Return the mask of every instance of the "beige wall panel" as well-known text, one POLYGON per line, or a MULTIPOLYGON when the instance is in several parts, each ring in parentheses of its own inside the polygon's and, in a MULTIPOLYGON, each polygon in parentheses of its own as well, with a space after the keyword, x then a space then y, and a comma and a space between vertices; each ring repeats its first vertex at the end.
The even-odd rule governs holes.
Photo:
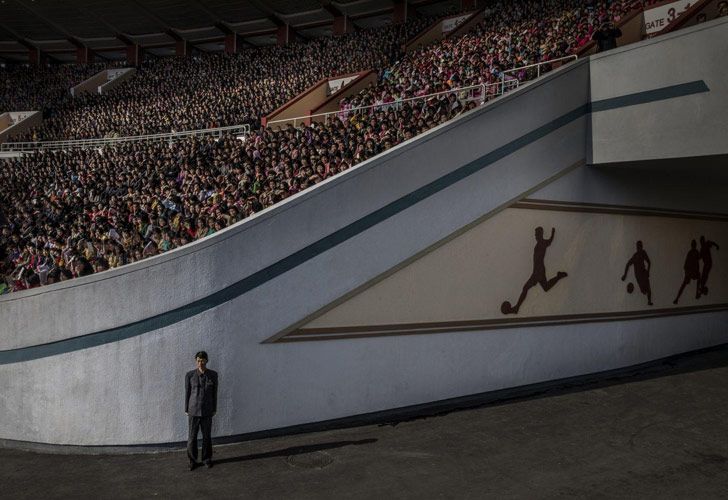
POLYGON ((305 325, 302 330, 324 328, 441 322, 525 319, 539 317, 559 317, 586 314, 608 314, 728 303, 728 220, 697 220, 692 218, 510 208, 436 249, 305 325), (692 240, 702 236, 725 246, 719 251, 712 249, 713 267, 708 280, 709 295, 696 299, 696 280, 687 286, 677 306, 672 303, 684 276, 683 265, 692 240), (568 272, 567 276, 546 292, 538 285, 530 289, 518 314, 502 314, 501 305, 506 299, 514 305, 532 272, 535 240, 534 228, 542 226, 547 239, 553 226, 557 233, 545 256, 546 275, 549 280, 559 271, 568 272), (621 279, 626 264, 634 253, 636 240, 642 240, 652 265, 650 281, 654 306, 648 306, 646 296, 641 293, 631 268, 624 283, 621 279), (636 288, 631 294, 625 291, 629 282, 636 288))

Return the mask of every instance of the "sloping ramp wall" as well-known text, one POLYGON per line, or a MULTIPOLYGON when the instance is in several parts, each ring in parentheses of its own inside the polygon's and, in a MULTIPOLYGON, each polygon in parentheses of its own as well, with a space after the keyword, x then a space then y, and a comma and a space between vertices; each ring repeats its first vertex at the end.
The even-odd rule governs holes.
MULTIPOLYGON (((590 126, 590 61, 584 60, 557 70, 540 80, 419 137, 218 234, 184 248, 121 269, 0 298, 3 326, 0 338, 0 378, 5 381, 0 399, 0 438, 7 443, 27 442, 83 446, 144 445, 184 441, 186 434, 182 384, 195 352, 203 348, 211 355, 210 367, 220 373, 221 386, 214 435, 229 436, 388 409, 625 366, 675 353, 728 341, 724 311, 673 317, 554 326, 531 326, 467 332, 311 342, 274 342, 343 297, 349 297, 517 201, 569 179, 576 185, 583 181, 590 126)), ((662 208, 670 209, 671 198, 657 195, 662 208)), ((640 203, 639 191, 624 202, 640 203)), ((619 99, 601 105, 620 106, 619 99)))

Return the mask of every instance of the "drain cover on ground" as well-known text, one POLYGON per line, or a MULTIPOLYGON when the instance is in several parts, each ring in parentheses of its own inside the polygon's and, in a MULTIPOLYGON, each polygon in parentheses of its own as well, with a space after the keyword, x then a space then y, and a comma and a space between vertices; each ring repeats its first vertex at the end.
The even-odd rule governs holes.
POLYGON ((333 462, 333 458, 328 453, 321 451, 316 451, 309 453, 299 454, 288 456, 286 460, 288 464, 294 467, 305 468, 323 468, 329 465, 333 462))

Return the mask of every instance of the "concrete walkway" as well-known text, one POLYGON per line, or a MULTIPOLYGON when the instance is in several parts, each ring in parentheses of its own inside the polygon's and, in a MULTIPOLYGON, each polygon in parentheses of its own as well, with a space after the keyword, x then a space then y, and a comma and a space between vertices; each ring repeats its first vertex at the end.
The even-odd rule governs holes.
POLYGON ((663 498, 728 498, 728 348, 724 347, 655 364, 627 377, 582 381, 566 387, 554 387, 541 394, 445 414, 418 417, 406 421, 266 439, 215 447, 216 467, 188 472, 184 452, 115 456, 67 456, 0 450, 0 486, 3 498, 271 498, 387 499, 392 498, 663 498))

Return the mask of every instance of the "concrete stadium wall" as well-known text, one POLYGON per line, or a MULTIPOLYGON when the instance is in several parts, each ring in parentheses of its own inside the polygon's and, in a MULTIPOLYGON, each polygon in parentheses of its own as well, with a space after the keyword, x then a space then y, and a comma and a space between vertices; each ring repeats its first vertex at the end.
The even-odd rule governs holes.
POLYGON ((107 94, 122 84, 130 79, 136 74, 137 70, 136 68, 131 67, 129 68, 120 68, 107 70, 106 75, 107 81, 99 85, 97 90, 99 94, 107 94))
MULTIPOLYGON (((358 94, 369 86, 377 83, 377 73, 373 70, 360 73, 359 77, 355 80, 350 82, 343 86, 336 92, 328 96, 324 101, 308 111, 309 115, 332 112, 340 110, 340 99, 352 97, 358 94)), ((311 120, 320 122, 325 121, 326 117, 316 117, 311 120)))
POLYGON ((298 95, 265 117, 264 125, 268 125, 272 121, 277 121, 271 127, 275 129, 285 128, 289 124, 295 124, 293 119, 308 115, 311 109, 314 108, 327 99, 328 95, 328 78, 320 80, 298 95))
POLYGON ((299 125, 303 122, 309 124, 313 121, 323 122, 327 117, 319 117, 299 119, 307 116, 339 110, 339 101, 345 97, 351 97, 377 81, 377 74, 373 69, 361 72, 338 76, 333 79, 343 79, 350 80, 335 92, 329 95, 331 78, 321 80, 310 87, 265 117, 263 121, 264 126, 269 126, 276 131, 291 125, 299 125))
POLYGON ((70 88, 70 94, 75 97, 85 93, 96 93, 99 86, 108 81, 107 74, 108 70, 102 70, 80 83, 70 88))
MULTIPOLYGON (((560 69, 513 92, 206 239, 159 256, 115 270, 0 298, 3 324, 0 340, 0 378, 5 381, 0 398, 0 440, 69 445, 104 446, 180 442, 187 436, 183 408, 183 377, 198 349, 210 353, 210 367, 220 372, 221 388, 213 435, 228 436, 366 413, 626 366, 727 341, 726 312, 573 325, 520 327, 473 332, 293 343, 265 342, 300 325, 307 317, 418 257, 465 228, 489 218, 517 200, 551 188, 564 193, 570 185, 600 184, 585 164, 588 153, 590 64, 587 59, 560 69)), ((642 203, 642 190, 623 194, 625 203, 642 203)), ((619 99, 602 102, 604 109, 624 105, 619 99)), ((671 208, 672 198, 658 195, 664 208, 671 208)))
POLYGON ((24 112, 12 112, 0 114, 0 119, 3 123, 0 126, 0 143, 4 142, 8 142, 13 135, 22 133, 34 127, 40 126, 43 121, 43 114, 39 111, 28 111, 24 112))
POLYGON ((591 99, 595 101, 633 94, 637 92, 694 82, 696 93, 676 99, 671 98, 593 113, 591 122, 593 142, 590 163, 594 164, 728 154, 728 143, 725 132, 728 128, 728 66, 717 62, 728 60, 728 19, 720 19, 660 37, 655 38, 592 57, 591 68, 591 99), (700 91, 701 86, 707 87, 708 91, 700 91))

